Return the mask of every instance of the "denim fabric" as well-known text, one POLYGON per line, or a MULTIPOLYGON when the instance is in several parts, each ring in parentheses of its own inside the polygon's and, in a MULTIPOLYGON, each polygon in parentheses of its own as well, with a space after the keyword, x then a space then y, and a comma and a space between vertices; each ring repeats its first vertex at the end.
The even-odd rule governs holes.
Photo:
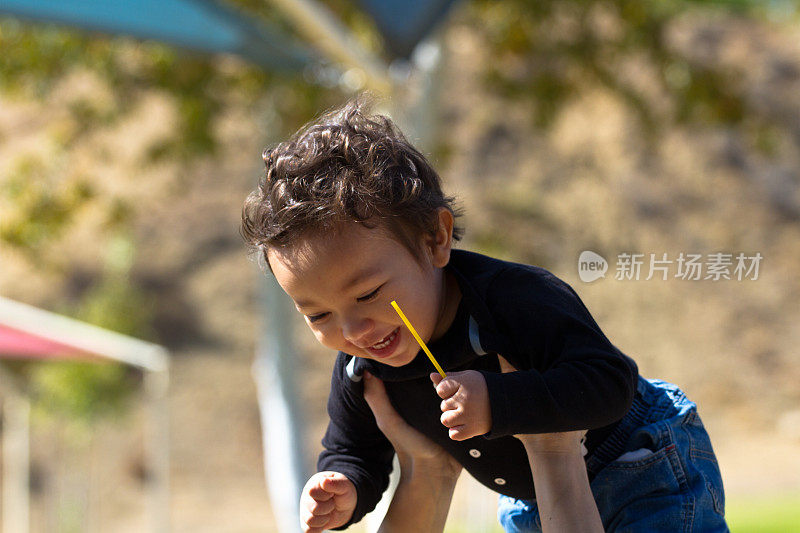
MULTIPOLYGON (((646 380, 640 376, 637 395, 631 408, 612 435, 586 459, 592 490, 605 530, 610 532, 728 532, 724 517, 724 492, 719 468, 707 433, 697 413, 696 405, 675 385, 659 380, 646 380), (637 450, 634 460, 620 460, 620 455, 637 450)), ((501 495, 498 507, 498 519, 506 532, 541 532, 541 523, 535 500, 520 500, 501 495)))

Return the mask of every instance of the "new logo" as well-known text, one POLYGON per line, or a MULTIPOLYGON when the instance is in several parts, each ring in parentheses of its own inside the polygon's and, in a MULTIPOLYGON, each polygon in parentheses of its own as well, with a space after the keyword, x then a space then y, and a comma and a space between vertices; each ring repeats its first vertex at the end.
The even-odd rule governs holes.
POLYGON ((580 279, 584 282, 592 282, 604 276, 608 269, 608 262, 600 255, 592 251, 587 250, 580 253, 578 264, 578 271, 580 279))

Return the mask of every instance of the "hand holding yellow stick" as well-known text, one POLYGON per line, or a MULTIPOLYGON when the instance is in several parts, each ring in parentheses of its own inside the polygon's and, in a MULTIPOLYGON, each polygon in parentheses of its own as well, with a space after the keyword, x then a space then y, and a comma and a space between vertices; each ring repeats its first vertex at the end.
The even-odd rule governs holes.
POLYGON ((390 302, 393 307, 428 357, 438 372, 443 378, 447 377, 445 373, 432 354, 420 337, 407 318, 401 310, 395 300, 390 302))

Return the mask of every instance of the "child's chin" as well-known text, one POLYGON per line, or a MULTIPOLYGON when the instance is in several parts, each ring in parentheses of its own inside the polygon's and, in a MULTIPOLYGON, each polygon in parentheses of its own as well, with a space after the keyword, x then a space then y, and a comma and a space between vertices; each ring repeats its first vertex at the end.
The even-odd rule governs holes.
POLYGON ((389 356, 382 358, 372 357, 373 360, 379 362, 388 366, 397 367, 405 366, 412 361, 408 358, 407 354, 393 354, 389 356))

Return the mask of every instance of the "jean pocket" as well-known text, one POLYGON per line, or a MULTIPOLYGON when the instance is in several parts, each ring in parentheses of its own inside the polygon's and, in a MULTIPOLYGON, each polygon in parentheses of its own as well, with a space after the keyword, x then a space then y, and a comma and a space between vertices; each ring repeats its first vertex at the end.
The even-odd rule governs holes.
POLYGON ((639 449, 627 452, 624 453, 614 460, 614 462, 633 462, 642 460, 647 458, 654 454, 653 450, 646 448, 639 448, 639 449))
POLYGON ((621 460, 613 461, 600 470, 592 482, 591 486, 605 528, 609 531, 681 531, 681 524, 685 525, 692 519, 688 512, 686 488, 680 480, 683 478, 675 444, 670 442, 645 457, 634 460, 621 460))
POLYGON ((628 471, 644 469, 651 469, 655 465, 663 463, 662 467, 656 469, 664 471, 659 473, 666 475, 670 473, 675 477, 671 463, 668 456, 675 451, 675 444, 668 444, 655 451, 644 448, 631 452, 627 452, 615 460, 608 464, 604 470, 609 469, 613 471, 617 470, 622 471, 628 471), (641 456, 637 457, 633 455, 642 450, 646 450, 641 456))

